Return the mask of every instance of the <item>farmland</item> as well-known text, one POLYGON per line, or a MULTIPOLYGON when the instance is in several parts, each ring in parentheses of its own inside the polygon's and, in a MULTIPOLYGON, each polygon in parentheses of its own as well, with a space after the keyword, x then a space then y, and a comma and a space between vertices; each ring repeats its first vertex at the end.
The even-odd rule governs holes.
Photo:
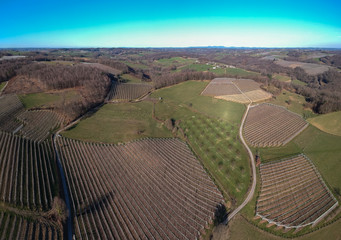
POLYGON ((13 132, 17 130, 21 125, 19 122, 15 121, 15 119, 18 115, 24 111, 24 108, 22 104, 16 95, 8 95, 4 96, 0 96, 0 130, 9 132, 13 132))
POLYGON ((212 96, 219 99, 241 103, 248 103, 251 101, 256 102, 265 100, 271 98, 271 94, 268 93, 260 89, 260 85, 254 81, 249 79, 220 78, 214 78, 210 83, 204 90, 201 95, 208 96, 212 96))
POLYGON ((1 170, 0 177, 1 181, 0 196, 0 200, 11 205, 16 205, 33 210, 47 210, 51 208, 53 199, 58 193, 58 183, 56 175, 53 150, 48 142, 39 143, 6 133, 0 132, 0 158, 1 170))
POLYGON ((307 73, 311 75, 315 75, 328 71, 329 67, 325 65, 320 64, 308 63, 307 63, 292 61, 279 60, 281 59, 278 60, 274 62, 280 66, 294 68, 299 67, 305 70, 306 72, 307 73))
POLYGON ((338 112, 330 113, 311 118, 308 119, 308 122, 323 131, 330 134, 341 136, 341 123, 340 125, 341 119, 341 113, 340 111, 338 112))
POLYGON ((63 230, 58 227, 37 221, 32 221, 32 219, 29 219, 12 214, 8 212, 0 212, 0 239, 36 239, 49 240, 53 239, 58 240, 64 239, 62 231, 63 230))
POLYGON ((294 137, 302 131, 308 126, 308 123, 298 115, 288 111, 285 108, 269 104, 261 104, 252 107, 249 112, 246 119, 244 130, 244 135, 249 144, 255 147, 269 147, 285 145, 287 143, 294 137))
POLYGON ((261 181, 261 189, 260 194, 257 200, 257 204, 256 215, 271 223, 288 228, 301 228, 310 224, 315 225, 338 205, 337 201, 324 183, 316 169, 307 157, 303 155, 299 155, 289 158, 274 162, 263 164, 260 167, 261 181))
POLYGON ((125 101, 134 100, 139 98, 147 94, 152 88, 149 84, 137 83, 130 83, 132 84, 124 83, 114 83, 111 90, 109 94, 109 100, 120 101, 125 101))
POLYGON ((58 144, 62 157, 62 163, 67 176, 67 180, 70 187, 75 226, 76 239, 99 238, 103 239, 146 238, 196 239, 201 231, 213 218, 215 209, 223 199, 221 194, 188 148, 185 143, 175 139, 161 139, 137 141, 123 145, 107 145, 89 144, 63 138, 58 138, 58 144))

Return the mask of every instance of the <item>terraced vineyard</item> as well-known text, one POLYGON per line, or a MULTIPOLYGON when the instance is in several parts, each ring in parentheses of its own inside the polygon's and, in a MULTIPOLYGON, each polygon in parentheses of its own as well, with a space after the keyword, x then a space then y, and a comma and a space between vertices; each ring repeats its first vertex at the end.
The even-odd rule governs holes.
POLYGON ((119 83, 115 83, 112 88, 111 92, 109 94, 109 99, 112 100, 126 100, 126 101, 138 99, 140 97, 148 93, 152 89, 151 85, 147 84, 141 84, 119 83))
POLYGON ((63 239, 63 233, 58 227, 36 221, 32 221, 31 219, 27 219, 23 217, 6 212, 0 212, 0 239, 6 239, 10 240, 15 239, 35 239, 50 240, 54 240, 63 239))
POLYGON ((287 228, 300 228, 312 224, 316 224, 320 221, 339 204, 323 181, 317 170, 309 159, 303 154, 297 156, 281 160, 260 165, 261 183, 261 191, 257 202, 256 211, 256 215, 269 222, 287 228))
POLYGON ((54 196, 58 195, 54 158, 54 154, 48 142, 39 143, 7 133, 0 132, 0 201, 14 206, 18 206, 32 210, 50 210, 54 196))
POLYGON ((259 84, 252 80, 248 79, 221 78, 220 78, 216 78, 211 81, 207 86, 201 94, 207 96, 212 96, 216 98, 225 100, 230 101, 242 103, 249 103, 250 101, 257 102, 265 100, 271 98, 272 95, 260 89, 260 84, 259 84))
POLYGON ((71 195, 71 200, 76 239, 197 239, 201 231, 213 218, 216 207, 223 201, 223 197, 185 143, 175 139, 149 139, 137 141, 123 145, 96 144, 86 143, 59 137, 58 142, 58 147, 61 154, 61 160, 66 176, 71 195))
POLYGON ((299 115, 289 111, 286 108, 270 104, 265 103, 250 107, 245 123, 243 131, 244 131, 244 136, 249 144, 255 147, 269 147, 285 145, 287 143, 307 127, 308 123, 299 115))
POLYGON ((23 124, 21 123, 15 120, 15 119, 18 115, 24 111, 24 106, 16 95, 4 95, 0 97, 0 130, 10 132, 16 132, 16 130, 23 124))
POLYGON ((23 123, 23 128, 20 129, 19 134, 24 137, 37 141, 42 141, 46 139, 49 135, 51 130, 52 130, 59 126, 63 122, 63 118, 57 113, 50 111, 40 110, 38 111, 26 111, 21 113, 17 118, 19 120, 23 123))

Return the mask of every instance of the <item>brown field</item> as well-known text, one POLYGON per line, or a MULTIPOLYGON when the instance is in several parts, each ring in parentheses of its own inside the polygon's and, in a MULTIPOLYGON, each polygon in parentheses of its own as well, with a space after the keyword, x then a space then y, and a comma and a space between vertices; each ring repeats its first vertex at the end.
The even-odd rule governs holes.
POLYGON ((287 228, 300 228, 309 225, 315 225, 320 221, 338 205, 338 202, 326 186, 317 170, 311 161, 305 155, 301 154, 300 155, 286 159, 281 160, 260 165, 261 185, 261 190, 257 202, 256 211, 256 215, 269 222, 278 226, 283 226, 287 228))
POLYGON ((44 110, 37 110, 33 111, 28 111, 22 112, 16 119, 23 123, 23 127, 18 131, 18 134, 26 138, 37 141, 42 141, 46 139, 50 135, 50 131, 56 128, 62 124, 63 120, 62 116, 52 111, 44 110))
POLYGON ((245 123, 244 130, 243 128, 245 138, 249 144, 255 147, 268 147, 285 145, 287 143, 307 127, 308 123, 299 115, 289 111, 286 108, 270 104, 265 103, 257 105, 251 107, 247 116, 245 123))
POLYGON ((23 217, 5 212, 0 212, 0 239, 6 239, 10 240, 15 239, 29 239, 56 240, 63 239, 63 234, 62 230, 58 227, 37 221, 32 221, 32 219, 27 219, 23 217))
POLYGON ((13 132, 17 130, 22 124, 19 122, 15 121, 15 118, 24 111, 24 107, 23 105, 17 96, 18 95, 4 95, 0 97, 0 130, 8 132, 13 132))
POLYGON ((55 157, 51 146, 48 142, 38 143, 34 141, 22 138, 18 136, 6 133, 0 131, 0 177, 1 181, 0 188, 0 201, 9 204, 32 210, 42 210, 46 211, 52 208, 52 202, 57 193, 54 190, 58 184, 56 177, 54 157, 55 157))
POLYGON ((280 66, 293 68, 299 67, 305 70, 306 73, 312 75, 316 75, 324 72, 329 70, 329 67, 325 65, 310 63, 299 62, 282 60, 279 59, 274 62, 280 66))
POLYGON ((83 63, 83 65, 87 66, 94 67, 101 70, 106 72, 109 73, 116 75, 120 74, 123 72, 120 70, 116 69, 109 66, 98 63, 83 63))
POLYGON ((214 78, 207 86, 202 93, 202 95, 215 97, 216 98, 245 104, 251 102, 249 101, 256 102, 263 101, 267 99, 271 98, 272 95, 260 89, 260 84, 255 82, 254 80, 246 79, 222 78, 214 78))
POLYGON ((58 145, 61 155, 61 160, 66 176, 70 192, 76 239, 197 239, 204 228, 213 218, 216 206, 223 201, 223 197, 198 161, 184 142, 176 139, 151 139, 141 140, 122 145, 98 144, 86 143, 64 138, 58 138, 58 145))
POLYGON ((109 99, 117 101, 117 100, 121 100, 125 101, 134 100, 139 98, 151 91, 152 87, 148 84, 138 83, 134 84, 120 83, 113 84, 113 85, 109 95, 109 99))

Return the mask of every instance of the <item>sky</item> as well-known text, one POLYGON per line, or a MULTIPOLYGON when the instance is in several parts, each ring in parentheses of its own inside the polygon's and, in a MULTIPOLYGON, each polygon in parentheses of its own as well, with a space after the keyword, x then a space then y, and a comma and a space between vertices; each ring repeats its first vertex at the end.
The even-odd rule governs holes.
POLYGON ((146 1, 138 0, 122 1, 52 0, 48 1, 36 0, 0 0, 0 48, 56 47, 179 47, 202 46, 251 47, 312 47, 341 48, 341 1, 290 0, 264 1, 260 0, 210 1, 177 0, 169 1, 146 1))

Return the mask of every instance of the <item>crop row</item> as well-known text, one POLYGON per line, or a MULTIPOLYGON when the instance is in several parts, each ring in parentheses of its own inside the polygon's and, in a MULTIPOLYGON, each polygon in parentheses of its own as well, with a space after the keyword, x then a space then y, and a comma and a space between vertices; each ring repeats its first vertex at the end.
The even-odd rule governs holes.
POLYGON ((17 118, 23 122, 23 127, 20 129, 19 134, 24 137, 37 141, 42 141, 46 139, 49 135, 51 130, 59 126, 63 121, 62 117, 57 113, 50 111, 40 110, 38 111, 26 111, 21 113, 17 118))
POLYGON ((298 227, 312 224, 316 221, 331 208, 338 203, 328 189, 312 164, 303 154, 294 157, 273 163, 263 164, 260 166, 260 170, 262 183, 260 196, 257 201, 257 207, 256 214, 278 225, 288 227, 298 227))
POLYGON ((8 132, 14 132, 23 124, 15 120, 17 116, 22 112, 24 111, 24 107, 19 99, 16 95, 4 95, 0 97, 0 130, 8 132))
POLYGON ((47 225, 36 221, 28 220, 24 218, 17 215, 10 214, 6 212, 0 212, 0 239, 19 240, 23 239, 27 240, 31 239, 37 240, 35 239, 48 240, 54 240, 63 239, 62 231, 56 227, 47 225))
POLYGON ((246 119, 245 126, 243 130, 246 140, 253 146, 263 147, 272 146, 278 146, 286 144, 290 139, 305 128, 308 124, 305 120, 298 115, 291 112, 281 107, 269 104, 261 104, 254 107, 250 108, 248 115, 246 119))
POLYGON ((34 210, 39 209, 46 210, 50 209, 53 198, 55 194, 56 184, 54 162, 54 155, 48 142, 39 143, 7 133, 0 132, 0 201, 34 210))
POLYGON ((109 95, 109 99, 112 100, 132 100, 137 99, 142 96, 148 93, 152 88, 149 84, 134 84, 118 83, 114 83, 114 84, 109 95))
POLYGON ((85 143, 64 138, 58 138, 58 142, 61 158, 71 195, 76 237, 80 239, 96 238, 107 239, 196 239, 199 233, 212 218, 217 205, 223 201, 222 196, 199 163, 188 148, 185 143, 175 139, 150 139, 129 143, 125 145, 102 145, 85 143))

